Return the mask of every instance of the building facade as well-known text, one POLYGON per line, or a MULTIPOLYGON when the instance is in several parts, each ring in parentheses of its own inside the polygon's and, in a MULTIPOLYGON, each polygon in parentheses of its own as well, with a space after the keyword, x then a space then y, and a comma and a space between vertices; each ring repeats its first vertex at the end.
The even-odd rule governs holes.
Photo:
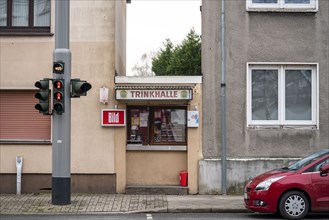
MULTIPOLYGON (((70 1, 70 48, 72 55, 72 79, 77 78, 87 81, 93 86, 86 96, 79 99, 71 98, 71 180, 72 192, 121 193, 137 190, 144 190, 151 187, 175 193, 198 193, 197 178, 198 162, 202 155, 201 144, 201 113, 202 77, 126 77, 125 59, 126 1, 112 1, 70 1), (180 184, 180 171, 189 172, 188 186, 180 184)), ((1 117, 0 174, 1 181, 0 192, 16 193, 16 171, 15 158, 20 155, 23 159, 22 182, 22 193, 51 190, 52 164, 52 116, 39 114, 33 106, 39 102, 34 97, 37 89, 34 85, 36 81, 46 78, 52 78, 53 56, 55 45, 55 1, 45 0, 32 1, 2 1, 1 6, 0 40, 1 54, 1 83, 0 92, 1 98, 0 113, 1 117)))
MULTIPOLYGON (((93 87, 86 96, 79 99, 72 99, 71 138, 71 174, 72 192, 120 193, 152 190, 156 188, 159 192, 201 194, 220 194, 223 175, 221 159, 222 154, 221 119, 221 66, 221 1, 202 0, 202 76, 184 77, 126 77, 126 1, 70 1, 70 49, 72 53, 72 77, 88 81, 93 87), (188 171, 188 186, 181 186, 180 171, 188 171)), ((244 184, 252 177, 263 171, 278 167, 311 153, 329 146, 329 124, 328 83, 329 79, 328 24, 329 2, 320 0, 275 0, 271 1, 237 0, 225 2, 225 21, 226 111, 227 193, 241 192, 244 184)), ((49 190, 51 186, 52 162, 52 117, 40 114, 33 107, 38 101, 33 97, 37 90, 33 83, 44 78, 52 78, 52 63, 55 44, 55 1, 45 0, 33 0, 31 5, 16 5, 17 1, 4 1, 0 5, 0 99, 0 193, 16 193, 16 156, 23 157, 22 193, 49 190)))
MULTIPOLYGON (((329 107, 328 103, 329 57, 328 44, 329 28, 329 1, 315 0, 275 0, 271 1, 261 0, 237 0, 233 1, 225 1, 225 41, 226 103, 226 123, 227 189, 229 193, 242 191, 244 184, 252 177, 267 170, 286 165, 290 161, 303 157, 315 151, 329 147, 329 107)), ((199 185, 200 193, 221 193, 222 169, 221 114, 222 108, 221 101, 222 97, 221 90, 221 69, 223 65, 221 61, 221 30, 223 26, 221 14, 222 10, 221 1, 210 1, 204 0, 202 6, 202 33, 203 111, 203 133, 202 147, 204 159, 200 161, 199 172, 199 185)))

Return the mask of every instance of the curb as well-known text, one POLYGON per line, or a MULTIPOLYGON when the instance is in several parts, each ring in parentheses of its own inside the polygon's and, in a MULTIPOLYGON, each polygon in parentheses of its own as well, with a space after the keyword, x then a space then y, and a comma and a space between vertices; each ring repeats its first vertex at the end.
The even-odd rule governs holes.
POLYGON ((252 213, 252 212, 246 209, 232 209, 210 208, 201 208, 193 209, 189 208, 169 209, 162 208, 160 209, 154 209, 137 211, 117 212, 64 212, 52 212, 54 213, 48 212, 43 213, 39 212, 38 213, 34 212, 30 212, 12 213, 1 212, 0 215, 5 216, 5 215, 9 216, 16 215, 26 216, 27 215, 41 215, 45 216, 45 215, 49 216, 64 215, 107 215, 131 214, 146 213, 252 213))
POLYGON ((182 208, 176 209, 178 208, 174 208, 172 209, 168 209, 168 213, 249 213, 250 211, 246 209, 233 209, 215 208, 193 208, 195 209, 187 208, 182 208))

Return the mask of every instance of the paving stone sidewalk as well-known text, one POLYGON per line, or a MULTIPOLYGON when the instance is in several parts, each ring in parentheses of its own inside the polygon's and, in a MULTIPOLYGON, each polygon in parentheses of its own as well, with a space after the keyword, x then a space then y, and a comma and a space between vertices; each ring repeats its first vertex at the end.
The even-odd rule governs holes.
POLYGON ((163 213, 172 212, 246 212, 246 210, 243 206, 243 201, 242 196, 216 196, 194 195, 181 196, 167 195, 138 195, 116 194, 71 194, 71 204, 67 205, 51 205, 51 193, 43 193, 41 194, 24 194, 20 195, 6 194, 0 194, 0 214, 65 214, 112 213, 130 213, 163 212, 163 213))
POLYGON ((75 213, 92 213, 103 212, 107 213, 109 212, 113 213, 136 212, 145 212, 153 210, 158 211, 166 211, 168 206, 166 195, 136 195, 114 194, 71 194, 71 204, 60 206, 51 204, 51 194, 40 194, 36 195, 32 194, 12 195, 0 194, 0 214, 34 214, 75 213))

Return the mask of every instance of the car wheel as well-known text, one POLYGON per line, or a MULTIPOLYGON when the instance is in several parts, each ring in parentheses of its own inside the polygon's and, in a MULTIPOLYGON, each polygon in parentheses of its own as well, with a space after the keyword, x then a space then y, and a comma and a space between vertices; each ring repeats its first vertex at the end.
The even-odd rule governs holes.
POLYGON ((304 217, 305 217, 308 212, 309 208, 309 202, 306 196, 302 193, 298 191, 289 191, 284 194, 280 200, 279 207, 279 211, 282 216, 287 219, 300 219, 304 217))

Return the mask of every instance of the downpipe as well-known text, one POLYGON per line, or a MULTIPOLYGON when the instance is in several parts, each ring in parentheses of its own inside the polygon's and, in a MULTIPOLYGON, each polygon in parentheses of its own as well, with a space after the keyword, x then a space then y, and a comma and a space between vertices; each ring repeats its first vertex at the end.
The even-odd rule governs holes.
POLYGON ((222 0, 221 3, 221 150, 222 172, 222 176, 221 191, 223 195, 227 195, 227 177, 226 170, 227 172, 226 149, 226 96, 226 63, 225 44, 226 46, 225 37, 225 22, 226 24, 225 17, 225 1, 227 0, 222 0))

